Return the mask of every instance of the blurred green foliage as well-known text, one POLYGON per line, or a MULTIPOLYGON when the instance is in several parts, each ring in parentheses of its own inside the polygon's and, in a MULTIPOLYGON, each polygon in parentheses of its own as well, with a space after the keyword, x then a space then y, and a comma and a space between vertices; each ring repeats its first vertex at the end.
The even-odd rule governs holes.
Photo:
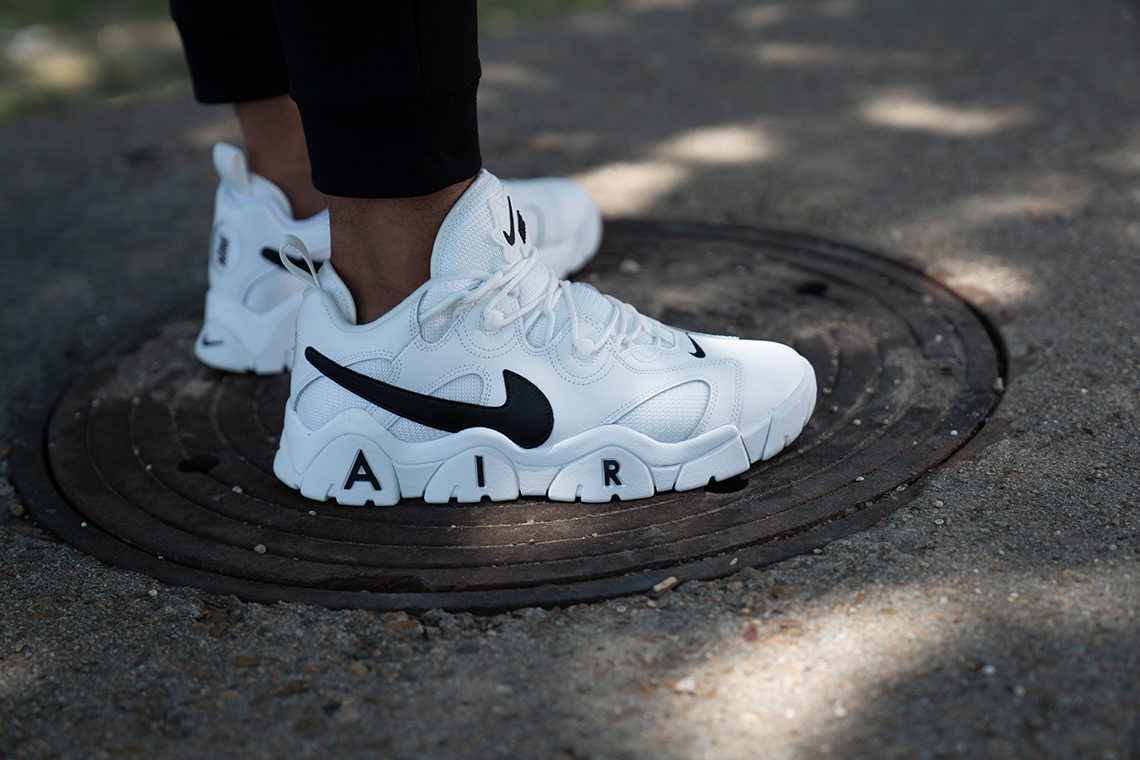
POLYGON ((72 27, 79 29, 91 29, 100 27, 106 24, 127 21, 152 20, 164 18, 169 14, 166 0, 0 0, 0 29, 16 29, 35 24, 72 27))
MULTIPOLYGON (((34 24, 59 25, 89 29, 126 20, 152 20, 167 17, 168 11, 167 0, 0 0, 0 29, 16 29, 34 24)), ((494 30, 508 29, 517 25, 558 15, 572 10, 596 8, 606 5, 611 0, 478 0, 481 22, 487 28, 494 30)))
MULTIPOLYGON (((0 120, 21 114, 55 108, 101 103, 124 103, 136 98, 184 91, 189 85, 178 37, 169 16, 167 0, 0 0, 0 120)), ((480 22, 484 31, 493 34, 507 33, 518 26, 574 10, 601 7, 612 0, 479 0, 480 22)))

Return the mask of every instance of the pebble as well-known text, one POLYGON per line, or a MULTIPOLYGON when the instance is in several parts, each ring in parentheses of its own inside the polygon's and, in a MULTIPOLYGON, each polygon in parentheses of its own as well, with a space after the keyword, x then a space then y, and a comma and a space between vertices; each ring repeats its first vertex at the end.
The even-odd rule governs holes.
POLYGON ((158 591, 155 589, 151 589, 148 591, 148 595, 153 598, 156 598, 158 595, 158 591))
POLYGON ((241 494, 243 493, 243 489, 239 486, 236 485, 231 488, 232 493, 241 494))
POLYGON ((254 547, 254 551, 259 554, 265 554, 267 550, 264 544, 258 544, 254 547))
POLYGON ((666 579, 653 586, 652 591, 653 594, 659 596, 674 588, 680 583, 679 579, 674 576, 671 576, 666 579))
POLYGON ((639 262, 631 259, 624 259, 619 265, 619 271, 624 274, 636 274, 640 272, 641 266, 639 262))
POLYGON ((982 668, 983 675, 991 676, 996 673, 996 667, 992 665, 987 665, 982 668))
POLYGON ((234 657, 234 664, 236 667, 243 668, 255 667, 260 664, 257 657, 251 655, 241 654, 234 657))
POLYGON ((696 680, 691 676, 687 676, 677 681, 674 686, 674 690, 678 693, 689 693, 691 694, 696 692, 696 680))
POLYGON ((348 666, 348 670, 353 674, 357 676, 365 676, 369 671, 366 665, 358 661, 354 661, 348 666))
POLYGON ((27 513, 26 507, 22 503, 16 502, 11 505, 10 510, 13 515, 18 518, 22 517, 27 513))
POLYGON ((411 630, 416 630, 423 631, 422 623, 418 620, 414 619, 395 620, 386 624, 384 628, 397 632, 403 632, 411 630))

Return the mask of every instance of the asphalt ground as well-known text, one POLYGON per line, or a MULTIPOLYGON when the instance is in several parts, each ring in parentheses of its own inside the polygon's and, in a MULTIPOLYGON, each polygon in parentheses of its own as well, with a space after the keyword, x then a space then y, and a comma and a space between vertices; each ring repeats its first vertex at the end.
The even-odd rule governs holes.
MULTIPOLYGON (((0 757, 153 757, 638 758, 988 757, 1125 758, 1140 756, 1137 601, 1140 308, 1140 35, 1135 4, 1122 0, 836 0, 757 4, 731 1, 644 0, 534 24, 484 40, 481 115, 486 165, 500 176, 572 175, 588 184, 608 216, 742 223, 851 241, 915 265, 969 298, 999 324, 1012 358, 1011 383, 983 443, 926 478, 919 496, 879 525, 812 554, 715 582, 683 584, 650 605, 647 597, 487 617, 432 612, 416 621, 294 605, 263 606, 172 587, 112 568, 53 541, 29 523, 0 463, 0 757)), ((208 149, 216 139, 237 139, 230 112, 181 98, 14 120, 0 126, 0 451, 32 401, 67 377, 78 358, 174 306, 202 296, 213 185, 208 149)))

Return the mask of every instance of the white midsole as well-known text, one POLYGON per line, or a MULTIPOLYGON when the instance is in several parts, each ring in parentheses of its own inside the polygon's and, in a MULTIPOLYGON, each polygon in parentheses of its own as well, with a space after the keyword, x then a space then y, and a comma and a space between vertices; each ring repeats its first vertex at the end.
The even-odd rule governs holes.
POLYGON ((375 417, 361 409, 347 409, 316 431, 308 429, 290 405, 286 410, 285 424, 273 470, 281 480, 310 498, 322 500, 332 497, 342 504, 393 504, 401 498, 424 498, 430 502, 513 499, 521 495, 545 496, 560 500, 606 501, 615 496, 625 499, 651 497, 656 491, 691 489, 744 472, 754 461, 774 455, 803 429, 815 400, 815 377, 810 372, 793 394, 767 416, 742 432, 734 425, 724 425, 692 439, 674 443, 662 443, 630 429, 612 425, 593 428, 548 446, 523 449, 495 430, 475 427, 425 442, 406 442, 392 435, 375 417))

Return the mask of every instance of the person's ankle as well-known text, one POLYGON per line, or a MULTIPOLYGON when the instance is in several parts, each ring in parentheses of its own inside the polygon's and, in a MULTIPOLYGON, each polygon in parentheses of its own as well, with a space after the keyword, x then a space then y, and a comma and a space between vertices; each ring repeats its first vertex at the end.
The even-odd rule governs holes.
POLYGON ((275 182, 287 196, 292 208, 294 219, 300 220, 312 217, 327 208, 327 197, 313 186, 311 180, 307 178, 283 182, 275 182))
POLYGON ((430 278, 432 252, 436 236, 450 209, 471 183, 471 179, 455 184, 429 196, 406 198, 369 199, 329 196, 332 263, 352 294, 357 310, 357 324, 365 324, 379 318, 397 306, 430 278))

